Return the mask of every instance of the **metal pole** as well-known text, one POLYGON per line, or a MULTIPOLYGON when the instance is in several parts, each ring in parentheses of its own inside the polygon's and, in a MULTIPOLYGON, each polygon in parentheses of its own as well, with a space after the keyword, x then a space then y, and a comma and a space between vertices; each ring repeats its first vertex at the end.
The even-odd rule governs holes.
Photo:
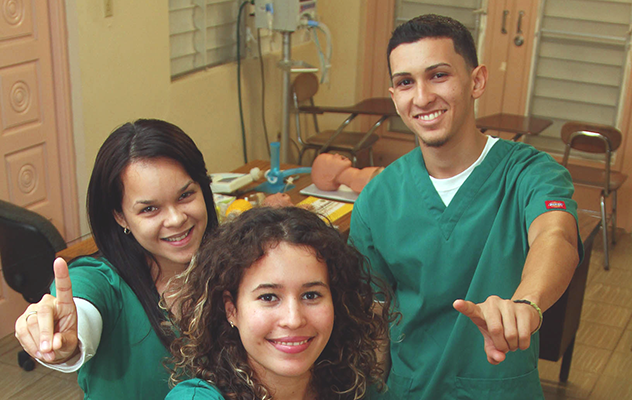
POLYGON ((282 69, 283 73, 282 90, 282 114, 281 147, 281 163, 288 163, 289 146, 290 104, 290 99, 291 51, 291 32, 287 31, 282 32, 283 40, 283 57, 282 64, 286 67, 282 69))

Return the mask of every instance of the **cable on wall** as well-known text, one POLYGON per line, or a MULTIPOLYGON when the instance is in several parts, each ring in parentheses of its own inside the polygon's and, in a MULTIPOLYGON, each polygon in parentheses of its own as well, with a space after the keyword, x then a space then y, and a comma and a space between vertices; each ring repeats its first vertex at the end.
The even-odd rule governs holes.
POLYGON ((268 154, 270 154, 270 144, 267 127, 265 115, 265 78, 263 58, 261 46, 261 40, 260 29, 257 29, 257 41, 259 57, 260 64, 261 80, 261 110, 262 122, 266 144, 268 150, 268 154))
POLYGON ((247 152, 245 127, 243 113, 242 95, 241 84, 241 54, 240 50, 241 46, 240 41, 241 16, 244 8, 248 3, 254 3, 254 1, 248 0, 243 1, 239 8, 236 27, 237 45, 237 73, 238 95, 239 110, 242 134, 242 140, 244 163, 248 163, 248 159, 247 152))

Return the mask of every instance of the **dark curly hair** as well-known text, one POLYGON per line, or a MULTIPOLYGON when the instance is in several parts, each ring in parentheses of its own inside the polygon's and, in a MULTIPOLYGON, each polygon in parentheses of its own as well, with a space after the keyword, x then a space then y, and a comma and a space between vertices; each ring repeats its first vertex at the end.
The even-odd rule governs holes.
POLYGON ((236 303, 239 286, 246 269, 265 256, 269 249, 282 242, 312 248, 318 259, 327 265, 335 316, 333 330, 328 343, 313 366, 311 388, 322 399, 363 399, 368 385, 374 384, 381 389, 383 370, 377 361, 376 352, 381 340, 388 338, 390 322, 394 321, 396 313, 391 312, 391 295, 384 284, 373 279, 368 271, 365 259, 356 249, 348 245, 339 232, 311 212, 297 207, 275 209, 263 207, 247 211, 235 220, 220 227, 203 245, 191 266, 173 282, 172 289, 165 297, 175 300, 169 314, 179 331, 179 336, 172 344, 172 384, 188 378, 200 378, 216 386, 227 399, 270 399, 270 392, 257 377, 248 362, 248 356, 241 342, 238 330, 232 329, 227 320, 223 297, 224 291, 229 291, 236 303), (378 298, 385 301, 381 307, 374 308, 374 301, 378 298))

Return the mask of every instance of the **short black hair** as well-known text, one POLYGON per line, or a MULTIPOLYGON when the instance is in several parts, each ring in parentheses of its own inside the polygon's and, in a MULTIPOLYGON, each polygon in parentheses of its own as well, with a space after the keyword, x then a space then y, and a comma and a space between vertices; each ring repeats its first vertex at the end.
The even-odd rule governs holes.
POLYGON ((469 30, 461 23, 451 18, 434 14, 425 14, 412 19, 397 27, 393 32, 388 44, 387 53, 387 60, 389 71, 389 76, 393 76, 390 64, 390 53, 397 47, 402 44, 413 43, 425 38, 447 38, 452 39, 455 52, 463 57, 468 67, 474 70, 478 65, 478 60, 474 40, 469 30))

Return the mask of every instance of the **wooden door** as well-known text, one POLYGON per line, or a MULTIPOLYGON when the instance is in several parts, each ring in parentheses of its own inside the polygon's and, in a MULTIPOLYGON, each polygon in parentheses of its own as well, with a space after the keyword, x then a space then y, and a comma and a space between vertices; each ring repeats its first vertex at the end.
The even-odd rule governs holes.
POLYGON ((481 61, 488 67, 489 77, 485 94, 478 102, 477 111, 477 116, 483 116, 502 112, 523 115, 526 109, 529 84, 529 76, 531 68, 536 24, 539 2, 531 0, 490 0, 487 15, 487 25, 485 36, 484 54, 481 61))
MULTIPOLYGON (((48 2, 44 0, 5 1, 0 11, 0 198, 36 212, 50 219, 60 232, 65 232, 61 190, 60 163, 58 156, 56 112, 48 2)), ((0 338, 12 332, 15 319, 27 307, 20 295, 11 290, 2 279, 0 283, 0 338)))

